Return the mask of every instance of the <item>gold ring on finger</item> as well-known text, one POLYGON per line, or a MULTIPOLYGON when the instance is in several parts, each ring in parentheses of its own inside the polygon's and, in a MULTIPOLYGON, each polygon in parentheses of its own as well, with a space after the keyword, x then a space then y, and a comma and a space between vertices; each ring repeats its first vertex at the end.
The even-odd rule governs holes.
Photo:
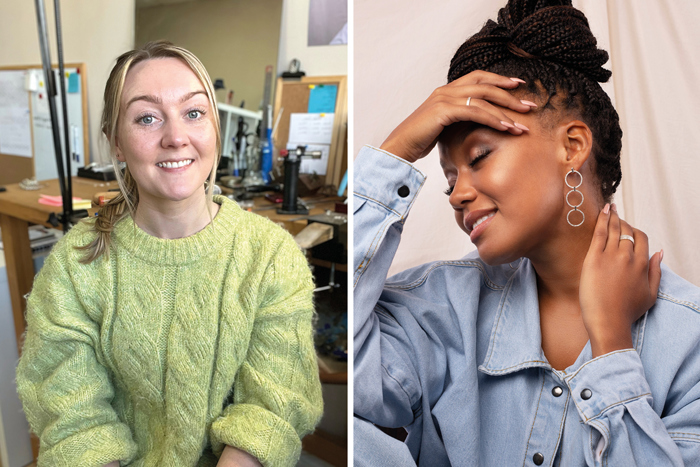
POLYGON ((632 242, 633 246, 635 242, 633 237, 629 235, 620 235, 620 241, 624 240, 628 240, 632 242))

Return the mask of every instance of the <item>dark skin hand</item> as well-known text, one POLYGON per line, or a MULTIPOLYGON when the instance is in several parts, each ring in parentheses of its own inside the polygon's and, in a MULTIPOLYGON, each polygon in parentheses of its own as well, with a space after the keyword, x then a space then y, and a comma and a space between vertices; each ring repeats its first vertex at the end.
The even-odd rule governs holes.
POLYGON ((471 121, 488 126, 500 131, 507 131, 514 135, 521 135, 524 130, 516 127, 515 122, 493 104, 520 112, 527 113, 535 104, 525 104, 506 90, 517 88, 522 80, 516 80, 485 71, 474 71, 446 85, 437 88, 428 99, 394 130, 380 147, 385 150, 412 163, 426 156, 436 145, 438 136, 448 126, 459 121, 471 121), (470 106, 465 105, 470 96, 470 106))
POLYGON ((582 318, 590 339, 593 358, 617 350, 632 348, 631 325, 655 304, 661 277, 660 264, 663 256, 662 252, 655 253, 649 260, 648 238, 642 231, 633 228, 619 217, 615 209, 611 209, 606 213, 604 208, 598 218, 590 247, 581 272, 579 296, 582 318), (620 235, 630 235, 636 241, 620 240, 620 235))
MULTIPOLYGON (((540 295, 541 324, 545 354, 554 368, 563 369, 573 363, 588 339, 590 339, 593 358, 618 350, 632 348, 631 326, 655 303, 660 281, 662 252, 656 253, 650 260, 648 254, 648 240, 645 234, 619 218, 617 212, 601 202, 597 209, 599 213, 588 250, 580 270, 580 278, 568 297, 540 295), (620 239, 620 235, 634 236, 635 243, 620 239)), ((537 104, 516 98, 509 92, 517 88, 522 81, 483 71, 474 71, 444 86, 438 88, 407 118, 386 139, 380 148, 412 163, 424 157, 431 152, 444 128, 458 121, 473 122, 515 135, 527 134, 529 129, 508 116, 502 108, 525 114, 537 104), (471 96, 470 106, 465 105, 471 96)), ((559 288, 555 280, 546 284, 550 290, 559 288)))

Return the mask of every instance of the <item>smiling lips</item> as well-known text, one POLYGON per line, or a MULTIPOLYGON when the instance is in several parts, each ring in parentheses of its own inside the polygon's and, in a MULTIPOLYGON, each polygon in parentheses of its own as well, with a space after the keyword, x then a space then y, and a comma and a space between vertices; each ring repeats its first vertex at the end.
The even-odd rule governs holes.
POLYGON ((155 164, 160 168, 176 169, 190 165, 194 160, 192 159, 184 159, 186 160, 174 161, 166 161, 155 164))
POLYGON ((477 238, 486 227, 497 211, 496 209, 484 209, 482 210, 473 211, 468 214, 464 220, 464 224, 471 239, 473 241, 477 238))

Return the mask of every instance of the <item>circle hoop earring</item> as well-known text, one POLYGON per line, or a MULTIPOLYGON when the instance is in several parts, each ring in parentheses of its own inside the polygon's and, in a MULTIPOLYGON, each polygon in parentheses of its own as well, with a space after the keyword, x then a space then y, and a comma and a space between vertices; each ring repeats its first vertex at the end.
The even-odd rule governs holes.
POLYGON ((571 190, 566 194, 565 198, 566 202, 572 209, 568 212, 567 217, 567 222, 573 227, 579 227, 584 223, 585 219, 585 215, 582 210, 577 209, 584 203, 584 196, 582 192, 577 190, 583 183, 583 178, 580 172, 571 167, 571 171, 565 175, 565 183, 571 190), (579 212, 581 214, 582 218, 580 222, 576 224, 572 223, 570 219, 571 214, 575 212, 579 212), (570 202, 569 197, 573 193, 578 193, 581 197, 580 202, 574 205, 570 202), (573 174, 578 175, 579 179, 578 184, 574 185, 570 184, 568 180, 569 175, 573 174))

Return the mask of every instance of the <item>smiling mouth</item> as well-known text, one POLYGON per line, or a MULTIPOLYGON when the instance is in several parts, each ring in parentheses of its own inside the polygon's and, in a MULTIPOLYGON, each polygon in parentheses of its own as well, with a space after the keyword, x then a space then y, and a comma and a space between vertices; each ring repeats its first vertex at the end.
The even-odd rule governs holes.
POLYGON ((495 215, 495 211, 481 217, 475 221, 469 230, 470 232, 474 230, 482 223, 495 215))
POLYGON ((187 160, 176 161, 172 161, 160 162, 155 165, 159 167, 162 168, 179 168, 187 166, 194 162, 194 160, 192 159, 185 159, 187 160))

